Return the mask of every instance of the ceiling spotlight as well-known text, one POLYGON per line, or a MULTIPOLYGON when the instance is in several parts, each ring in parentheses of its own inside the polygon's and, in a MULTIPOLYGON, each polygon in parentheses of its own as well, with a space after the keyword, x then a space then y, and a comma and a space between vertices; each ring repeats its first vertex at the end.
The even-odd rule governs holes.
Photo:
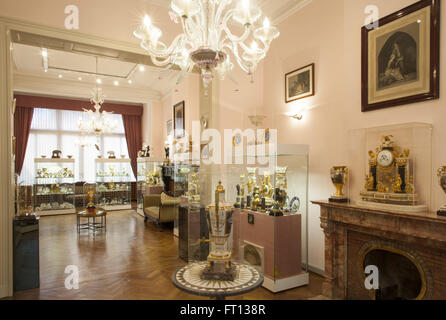
POLYGON ((81 81, 82 79, 82 77, 78 77, 78 80, 81 81))
POLYGON ((44 72, 47 73, 48 71, 48 69, 44 69, 44 72))
POLYGON ((142 65, 139 66, 139 71, 144 72, 145 71, 145 67, 142 65))
POLYGON ((133 83, 132 80, 128 80, 128 83, 131 84, 133 83))
POLYGON ((118 81, 114 81, 114 85, 117 86, 119 86, 119 82, 118 81))
POLYGON ((96 78, 96 83, 98 84, 102 84, 102 80, 98 78, 97 80, 96 78))
POLYGON ((61 73, 60 75, 59 73, 58 78, 62 78, 63 77, 61 73))

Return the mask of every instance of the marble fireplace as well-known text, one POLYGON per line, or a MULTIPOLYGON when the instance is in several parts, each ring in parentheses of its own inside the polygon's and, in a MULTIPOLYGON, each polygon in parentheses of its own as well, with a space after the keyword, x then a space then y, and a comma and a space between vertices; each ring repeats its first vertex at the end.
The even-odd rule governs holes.
POLYGON ((402 213, 366 208, 351 204, 339 204, 322 201, 313 203, 321 206, 321 223, 325 236, 325 278, 323 286, 323 295, 329 299, 380 300, 446 299, 446 218, 437 216, 436 213, 402 213), (367 290, 365 284, 366 274, 364 269, 368 266, 376 266, 379 271, 379 288, 367 290))

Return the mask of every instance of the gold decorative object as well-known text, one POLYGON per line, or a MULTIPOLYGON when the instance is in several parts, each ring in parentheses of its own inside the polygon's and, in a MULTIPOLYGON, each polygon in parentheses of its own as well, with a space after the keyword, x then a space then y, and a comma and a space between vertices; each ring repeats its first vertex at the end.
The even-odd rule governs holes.
POLYGON ((207 259, 208 264, 201 274, 201 280, 234 281, 236 274, 236 270, 231 261, 232 253, 228 240, 232 229, 232 223, 233 207, 225 203, 225 190, 220 181, 215 191, 215 204, 207 206, 206 213, 210 238, 210 253, 207 259))
POLYGON ((260 207, 261 203, 261 199, 260 188, 257 186, 255 186, 253 193, 253 199, 251 205, 251 210, 254 211, 258 211, 260 207))
POLYGON ((342 203, 347 202, 349 201, 348 197, 344 195, 343 190, 343 189, 346 184, 348 180, 349 171, 348 167, 344 166, 336 166, 331 169, 331 179, 336 189, 336 193, 329 200, 332 202, 338 202, 342 203))
POLYGON ((87 192, 87 194, 89 198, 89 203, 87 205, 87 209, 90 210, 94 210, 95 208, 95 206, 93 202, 95 196, 95 192, 92 190, 91 190, 87 192))
POLYGON ((257 172, 257 168, 253 167, 247 167, 248 175, 248 180, 247 184, 248 194, 251 195, 254 189, 257 184, 257 175, 256 177, 257 172))
MULTIPOLYGON (((443 191, 446 193, 446 166, 442 166, 442 167, 438 169, 437 174, 439 181, 439 183, 443 191)), ((441 216, 446 216, 446 205, 445 205, 441 207, 437 213, 441 216)))
POLYGON ((264 180, 263 178, 262 186, 260 192, 261 196, 264 197, 267 205, 271 205, 274 192, 274 190, 271 184, 271 176, 269 172, 265 171, 264 174, 264 180))
POLYGON ((392 134, 381 137, 381 145, 376 148, 375 151, 369 151, 369 165, 368 174, 366 174, 366 181, 364 186, 365 190, 360 193, 362 201, 381 203, 396 205, 402 205, 413 206, 417 205, 419 200, 415 190, 413 182, 414 180, 410 170, 411 159, 410 158, 410 150, 401 148, 394 143, 392 134))

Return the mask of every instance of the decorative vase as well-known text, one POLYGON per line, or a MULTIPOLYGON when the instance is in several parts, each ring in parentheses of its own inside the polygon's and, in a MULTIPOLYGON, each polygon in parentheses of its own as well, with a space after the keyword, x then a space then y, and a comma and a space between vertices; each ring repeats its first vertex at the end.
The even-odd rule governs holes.
POLYGON ((349 170, 348 167, 344 166, 336 166, 332 168, 330 173, 332 182, 336 189, 336 193, 329 200, 329 201, 334 202, 338 202, 342 203, 349 202, 349 201, 348 197, 344 195, 343 190, 345 186, 348 181, 349 170))
MULTIPOLYGON (((446 166, 442 166, 442 167, 438 169, 437 174, 439 180, 439 184, 444 192, 446 193, 446 166)), ((446 205, 445 205, 441 207, 438 212, 438 215, 442 216, 446 216, 446 205)))

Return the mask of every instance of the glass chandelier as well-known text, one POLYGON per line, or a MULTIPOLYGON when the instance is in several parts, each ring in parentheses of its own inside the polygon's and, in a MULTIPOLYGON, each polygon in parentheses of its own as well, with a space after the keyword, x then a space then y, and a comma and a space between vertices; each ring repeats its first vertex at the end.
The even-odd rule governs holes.
POLYGON ((141 45, 150 55, 155 66, 170 68, 175 65, 181 69, 179 80, 196 66, 200 69, 204 85, 207 88, 217 74, 222 81, 226 75, 231 75, 234 65, 231 61, 230 54, 231 52, 241 69, 251 75, 256 69, 260 61, 265 58, 272 41, 280 35, 279 29, 271 25, 269 19, 265 18, 262 25, 257 25, 262 15, 261 9, 249 0, 241 0, 236 4, 232 4, 233 0, 171 0, 171 7, 172 11, 170 14, 173 21, 182 25, 183 33, 177 36, 169 46, 160 41, 163 32, 153 25, 149 16, 145 15, 143 24, 134 30, 134 36, 141 40, 141 45), (235 35, 229 28, 235 29, 238 25, 240 35, 235 35))
POLYGON ((92 103, 94 103, 94 110, 96 111, 91 110, 83 109, 89 120, 85 122, 80 118, 78 122, 78 126, 81 131, 83 135, 88 135, 93 134, 99 136, 105 133, 112 133, 117 126, 117 122, 113 120, 110 115, 112 114, 105 111, 105 110, 101 112, 101 107, 105 100, 105 96, 101 88, 95 87, 92 92, 92 97, 90 101, 92 103))
MULTIPOLYGON (((92 97, 90 101, 94 106, 94 110, 83 109, 89 120, 84 122, 82 118, 78 120, 78 127, 80 130, 83 137, 81 137, 81 143, 86 144, 85 140, 85 136, 93 134, 98 137, 106 133, 111 133, 117 128, 117 123, 110 116, 113 112, 110 113, 105 111, 105 110, 101 112, 101 107, 105 100, 105 96, 101 88, 98 87, 99 79, 96 82, 96 87, 91 91, 92 97)), ((98 73, 98 57, 96 57, 96 76, 98 73)))

